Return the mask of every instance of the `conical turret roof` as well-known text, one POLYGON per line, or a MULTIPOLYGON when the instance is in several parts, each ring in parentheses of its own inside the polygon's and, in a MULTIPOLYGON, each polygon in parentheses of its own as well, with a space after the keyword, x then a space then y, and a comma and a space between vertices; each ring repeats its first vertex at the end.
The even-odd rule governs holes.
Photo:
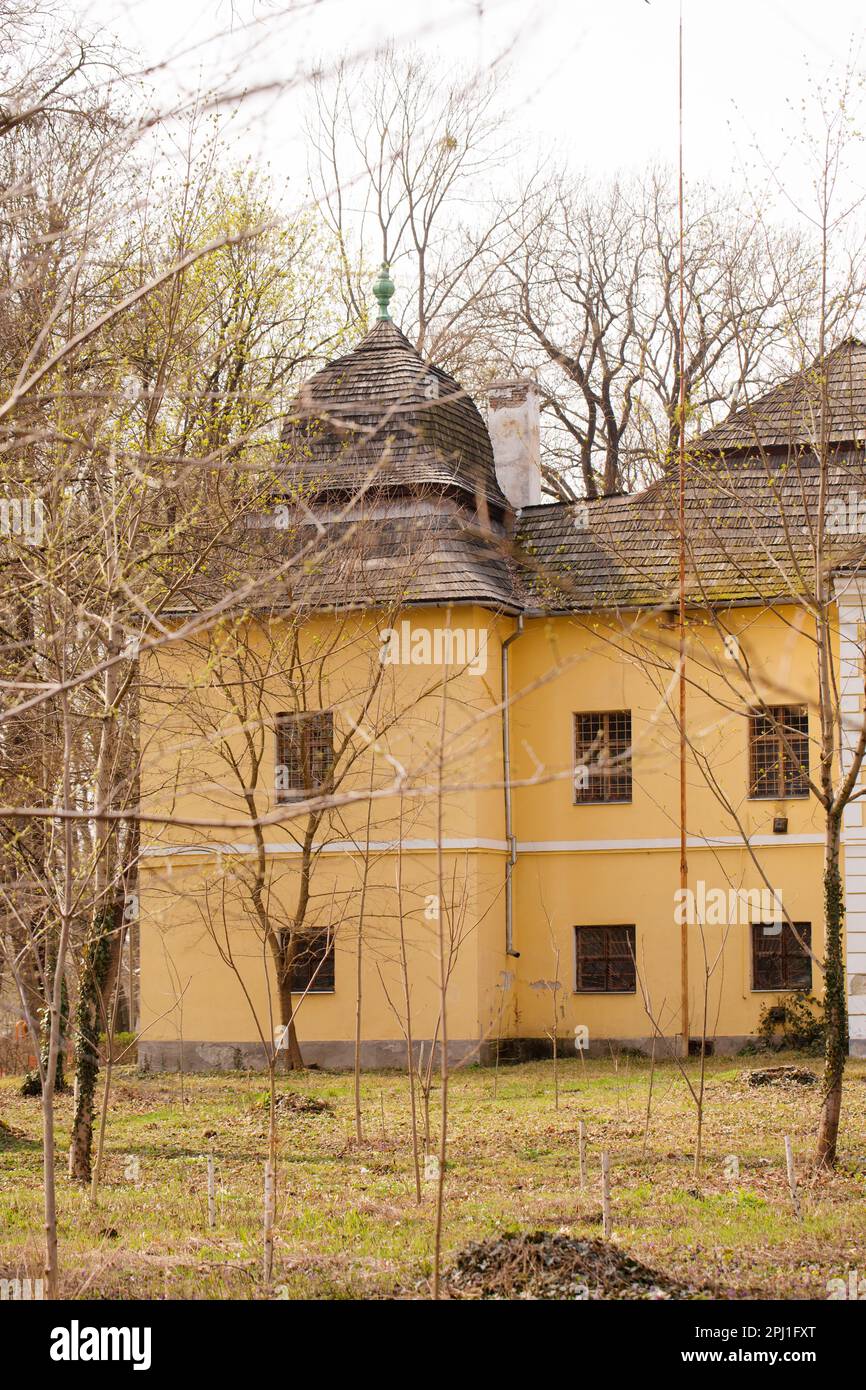
POLYGON ((426 362, 390 318, 380 318, 355 349, 327 364, 306 382, 285 425, 282 439, 287 450, 286 464, 294 481, 308 485, 314 492, 352 493, 368 480, 370 490, 407 493, 449 492, 502 512, 508 504, 496 480, 492 447, 486 426, 472 399, 450 375, 426 362))

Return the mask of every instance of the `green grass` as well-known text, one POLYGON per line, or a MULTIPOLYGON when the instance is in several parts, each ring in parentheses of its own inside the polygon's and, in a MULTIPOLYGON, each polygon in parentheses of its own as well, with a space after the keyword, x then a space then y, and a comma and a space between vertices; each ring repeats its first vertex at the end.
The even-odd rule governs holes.
MULTIPOLYGON (((447 1264, 461 1246, 510 1230, 565 1229, 572 1235, 600 1235, 599 1152, 611 1153, 614 1239, 639 1260, 714 1297, 826 1297, 827 1280, 866 1263, 866 1063, 852 1062, 847 1072, 838 1172, 814 1177, 807 1172, 820 1100, 819 1088, 747 1088, 741 1077, 753 1061, 709 1060, 702 1172, 693 1177, 694 1107, 674 1064, 657 1066, 647 1145, 643 1146, 650 1063, 629 1059, 560 1063, 560 1107, 555 1110, 551 1062, 500 1068, 496 1097, 492 1070, 470 1067, 451 1076, 445 1247, 447 1264), (784 1134, 793 1138, 801 1178, 803 1221, 792 1213, 785 1171, 784 1134), (589 1181, 581 1191, 578 1172, 578 1123, 588 1125, 589 1181), (725 1159, 733 1154, 740 1160, 737 1179, 726 1178, 725 1159)), ((105 1172, 97 1208, 64 1174, 72 1099, 58 1098, 58 1203, 64 1296, 88 1297, 250 1298, 268 1296, 261 1283, 261 1197, 267 1130, 262 1077, 240 1074, 198 1076, 146 1075, 120 1068, 110 1105, 105 1172), (206 1153, 217 1157, 218 1229, 207 1230, 206 1153), (127 1177, 129 1156, 139 1160, 139 1184, 127 1177)), ((278 1297, 374 1297, 401 1291, 424 1295, 432 1258, 434 1185, 426 1183, 420 1207, 413 1194, 406 1077, 394 1072, 364 1074, 365 1141, 355 1143, 351 1076, 313 1071, 279 1079, 279 1088, 329 1100, 331 1114, 279 1113, 279 1187, 274 1280, 278 1297)), ((38 1275, 41 1264, 41 1163, 39 1102, 18 1096, 19 1078, 0 1081, 0 1276, 38 1275)), ((439 1123, 438 1091, 430 1105, 433 1130, 439 1123)))

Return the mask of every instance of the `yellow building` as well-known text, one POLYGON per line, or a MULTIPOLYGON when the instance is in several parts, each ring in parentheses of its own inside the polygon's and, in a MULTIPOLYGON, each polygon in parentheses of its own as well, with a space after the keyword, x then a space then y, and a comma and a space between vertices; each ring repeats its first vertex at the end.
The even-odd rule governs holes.
MULTIPOLYGON (((682 938, 687 942, 688 1034, 721 1052, 755 1034, 761 1012, 795 990, 821 994, 823 821, 810 787, 818 729, 813 624, 797 579, 810 556, 809 422, 782 407, 797 397, 790 382, 691 447, 687 496, 687 896, 681 895, 676 498, 666 478, 640 494, 574 504, 541 502, 538 395, 528 381, 491 386, 486 421, 454 380, 422 360, 388 317, 389 281, 377 284, 381 318, 356 349, 311 378, 284 433, 282 487, 238 525, 218 573, 239 588, 239 599, 214 623, 219 586, 179 602, 170 618, 186 635, 154 649, 142 663, 142 772, 147 822, 141 831, 141 1055, 154 1067, 261 1065, 291 1015, 305 1062, 349 1066, 359 1042, 363 1065, 405 1065, 407 1020, 415 1047, 443 1039, 442 974, 449 1055, 470 1061, 547 1051, 554 1031, 566 1047, 675 1040, 683 1028, 682 938)), ((851 1050, 866 1055, 866 836, 855 804, 845 822, 851 1050)), ((856 567, 839 560, 836 667, 845 710, 862 711, 861 589, 856 567)), ((861 422, 836 403, 832 497, 846 499, 862 485, 861 422)), ((833 359, 840 378, 866 380, 866 348, 848 342, 833 359)))

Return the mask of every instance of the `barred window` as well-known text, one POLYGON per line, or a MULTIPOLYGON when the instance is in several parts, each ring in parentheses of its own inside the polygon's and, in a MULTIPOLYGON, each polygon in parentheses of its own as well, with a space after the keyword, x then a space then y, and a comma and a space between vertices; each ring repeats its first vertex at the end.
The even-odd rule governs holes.
POLYGON ((327 790, 330 784, 333 768, 333 715, 331 711, 312 711, 313 712, 277 713, 276 720, 275 790, 277 802, 290 802, 327 790))
POLYGON ((808 713, 805 705, 770 706, 768 712, 752 711, 750 717, 750 797, 776 799, 805 797, 809 796, 808 781, 809 752, 808 743, 808 713))
POLYGON ((576 992, 603 992, 634 993, 636 988, 635 947, 635 927, 631 925, 575 927, 576 992))
POLYGON ((771 991, 796 990, 812 990, 812 962, 806 947, 811 947, 811 925, 807 923, 795 923, 797 936, 786 922, 772 925, 759 923, 752 924, 753 989, 771 991))
POLYGON ((327 993, 335 991, 334 937, 328 929, 302 933, 296 941, 291 971, 291 989, 293 993, 327 993))
POLYGON ((574 804, 591 803, 617 803, 630 802, 632 794, 631 732, 631 711, 620 711, 574 714, 574 804))

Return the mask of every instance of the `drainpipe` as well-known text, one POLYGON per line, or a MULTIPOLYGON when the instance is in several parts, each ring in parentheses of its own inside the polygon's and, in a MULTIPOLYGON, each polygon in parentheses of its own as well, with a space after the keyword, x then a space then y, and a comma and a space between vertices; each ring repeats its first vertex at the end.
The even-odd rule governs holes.
POLYGON ((502 703, 502 730, 504 787, 505 833, 508 850, 505 885, 506 939, 506 955, 519 958, 520 952, 513 949, 513 899, 512 876, 517 860, 517 844, 513 829, 511 781, 510 734, 509 647, 524 631, 524 615, 519 613, 515 630, 506 638, 501 647, 502 703))

